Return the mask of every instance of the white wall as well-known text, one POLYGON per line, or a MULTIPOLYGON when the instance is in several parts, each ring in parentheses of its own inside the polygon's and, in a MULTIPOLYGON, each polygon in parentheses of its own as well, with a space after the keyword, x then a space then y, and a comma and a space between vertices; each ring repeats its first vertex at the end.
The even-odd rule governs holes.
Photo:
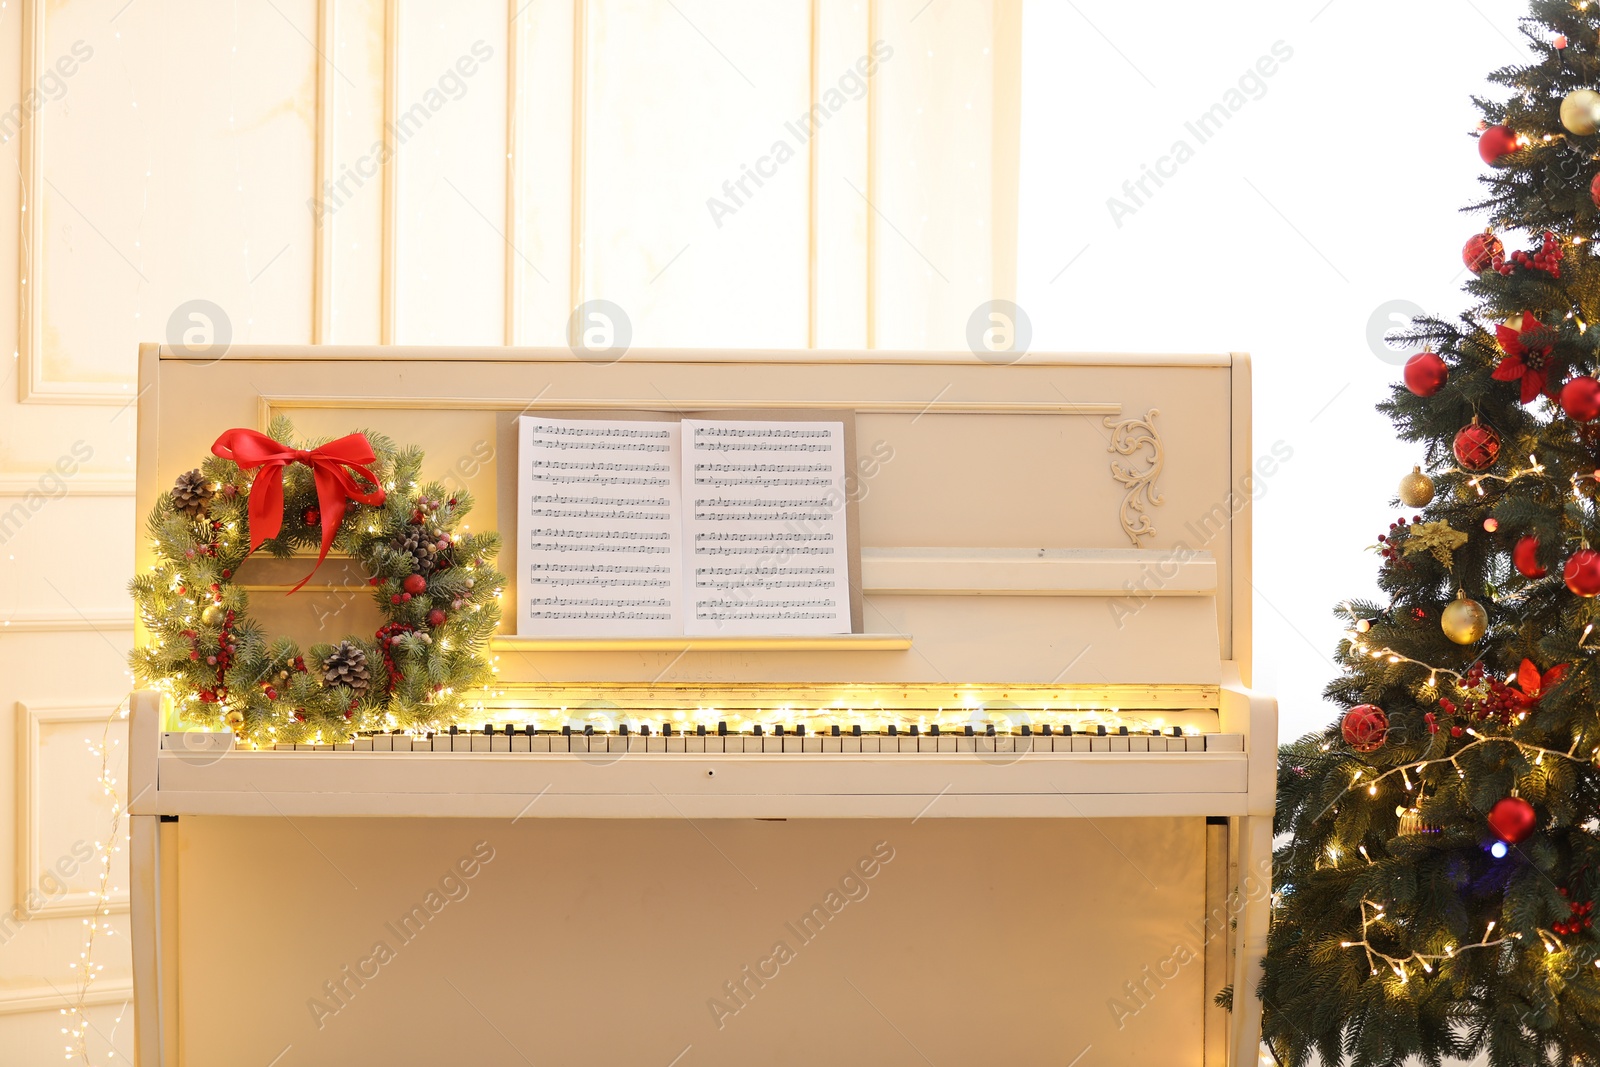
MULTIPOLYGON (((223 308, 233 341, 560 343, 573 296, 627 292, 639 339, 672 344, 960 345, 971 306, 1007 289, 1005 111, 1011 62, 995 20, 979 0, 818 0, 812 64, 773 44, 806 24, 784 0, 764 20, 725 0, 596 0, 583 36, 565 0, 512 4, 398 0, 398 35, 382 0, 7 0, 0 4, 0 113, 15 100, 32 124, 0 121, 0 258, 0 335, 18 338, 0 385, 0 701, 19 725, 42 717, 36 746, 20 728, 0 730, 0 782, 33 765, 45 779, 38 819, 0 786, 0 902, 18 897, 19 869, 46 867, 106 830, 91 790, 98 764, 85 747, 101 730, 85 709, 111 710, 125 691, 131 611, 121 589, 132 567, 133 346, 142 339, 179 339, 195 299, 223 308), (872 32, 896 43, 871 106, 853 101, 833 119, 808 203, 799 160, 719 228, 702 202, 765 148, 806 95, 794 82, 812 71, 826 84, 858 58, 872 32), (321 228, 307 203, 321 179, 365 169, 385 108, 408 109, 481 39, 491 52, 390 168, 353 182, 321 228), (585 84, 599 116, 619 115, 590 147, 602 168, 573 168, 573 55, 604 73, 585 84), (625 69, 649 75, 650 120, 629 133, 625 69), (671 165, 629 164, 623 146, 659 146, 671 165), (723 141, 662 136, 675 118, 688 134, 731 130, 723 141), (539 107, 512 107, 516 76, 539 107), (502 166, 508 131, 521 163, 502 166), (579 232, 596 254, 573 259, 579 232)), ((1257 684, 1282 695, 1286 734, 1324 722, 1335 601, 1373 588, 1365 547, 1393 516, 1382 504, 1412 460, 1372 409, 1397 371, 1368 350, 1367 318, 1389 299, 1453 311, 1461 242, 1478 224, 1456 214, 1479 171, 1467 98, 1489 69, 1515 59, 1512 0, 1379 5, 1369 0, 1241 0, 1223 5, 1027 0, 1024 23, 1021 236, 1015 295, 1032 319, 1034 348, 1122 351, 1250 350, 1257 361, 1257 449, 1287 441, 1295 456, 1266 486, 1257 511, 1257 684), (1294 50, 1254 99, 1119 228, 1105 206, 1280 39, 1294 50)), ((50 911, 15 925, 0 946, 0 1060, 9 1065, 61 1062, 55 990, 67 990, 83 916, 50 911)), ((131 1046, 126 954, 115 937, 96 951, 105 968, 89 1043, 95 1063, 131 1046)))

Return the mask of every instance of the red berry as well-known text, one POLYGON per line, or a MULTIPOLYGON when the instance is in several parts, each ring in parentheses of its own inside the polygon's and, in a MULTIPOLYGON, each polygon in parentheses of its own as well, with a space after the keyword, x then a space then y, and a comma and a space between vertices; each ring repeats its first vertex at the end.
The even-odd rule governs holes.
POLYGON ((224 569, 220 572, 223 578, 231 578, 232 573, 230 569, 224 569))
POLYGON ((401 595, 395 594, 390 597, 391 604, 398 604, 402 602, 401 595))
POLYGON ((414 595, 418 595, 426 591, 427 587, 427 580, 420 574, 413 574, 406 577, 403 583, 403 588, 406 592, 414 595))
POLYGON ((191 660, 198 660, 200 655, 198 650, 192 650, 190 653, 191 660))
POLYGON ((428 616, 428 621, 431 626, 436 628, 442 626, 446 620, 446 616, 445 612, 439 609, 433 609, 428 616))
POLYGON ((1452 738, 1460 738, 1463 734, 1463 729, 1459 726, 1452 726, 1450 731, 1452 738))
POLYGON ((402 602, 409 602, 412 598, 412 594, 408 593, 403 593, 400 598, 402 602))

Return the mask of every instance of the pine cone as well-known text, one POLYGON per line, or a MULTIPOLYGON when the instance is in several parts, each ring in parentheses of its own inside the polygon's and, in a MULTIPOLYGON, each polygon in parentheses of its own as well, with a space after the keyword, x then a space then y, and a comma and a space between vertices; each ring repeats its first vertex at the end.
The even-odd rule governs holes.
POLYGON ((195 518, 205 513, 216 490, 198 468, 184 473, 177 478, 171 493, 173 510, 189 518, 195 518))
POLYGON ((405 525, 402 532, 392 541, 393 550, 410 555, 414 559, 413 572, 427 576, 433 573, 444 559, 444 550, 438 547, 441 542, 448 544, 448 536, 442 530, 413 523, 405 525))
POLYGON ((344 685, 351 689, 357 697, 363 695, 369 686, 370 678, 366 655, 363 650, 347 641, 342 641, 322 663, 324 686, 344 685))

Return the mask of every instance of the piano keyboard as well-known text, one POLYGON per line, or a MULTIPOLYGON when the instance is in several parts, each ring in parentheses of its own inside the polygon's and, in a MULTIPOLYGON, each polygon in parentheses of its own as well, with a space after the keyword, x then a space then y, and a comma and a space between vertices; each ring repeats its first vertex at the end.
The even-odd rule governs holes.
MULTIPOLYGON (((1084 731, 1046 726, 1001 732, 992 727, 948 729, 891 726, 879 731, 834 727, 818 734, 802 727, 755 727, 746 732, 729 731, 726 724, 684 731, 665 726, 653 731, 649 726, 606 732, 584 729, 540 730, 509 724, 503 726, 487 725, 481 730, 415 735, 401 732, 361 735, 338 743, 278 743, 270 750, 305 752, 604 754, 928 754, 993 753, 1002 754, 1244 752, 1244 740, 1241 734, 1185 732, 1176 726, 1164 731, 1134 732, 1125 727, 1113 731, 1101 726, 1084 731)), ((162 749, 192 752, 229 748, 230 734, 164 733, 162 749)))

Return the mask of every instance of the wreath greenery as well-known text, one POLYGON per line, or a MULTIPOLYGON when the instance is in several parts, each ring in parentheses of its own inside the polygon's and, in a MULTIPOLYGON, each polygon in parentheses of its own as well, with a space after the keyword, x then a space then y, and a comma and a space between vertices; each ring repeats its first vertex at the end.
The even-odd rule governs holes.
MULTIPOLYGON (((232 731, 251 744, 342 740, 358 730, 438 729, 462 718, 469 709, 469 693, 492 675, 482 652, 500 619, 499 598, 505 579, 491 564, 501 545, 495 533, 469 533, 461 522, 474 504, 470 493, 418 481, 424 453, 414 446, 401 448, 382 435, 366 433, 375 460, 368 468, 384 492, 381 505, 350 502, 332 543, 358 566, 385 623, 371 636, 353 635, 301 649, 291 638, 270 636, 248 613, 248 595, 233 579, 252 549, 248 506, 253 476, 231 459, 210 456, 159 498, 146 524, 159 563, 129 585, 148 640, 130 655, 136 679, 171 695, 182 722, 232 731)), ((260 546, 281 559, 321 544, 319 498, 311 467, 293 462, 283 468, 283 528, 260 546)), ((279 417, 267 434, 291 450, 294 429, 279 417)))

